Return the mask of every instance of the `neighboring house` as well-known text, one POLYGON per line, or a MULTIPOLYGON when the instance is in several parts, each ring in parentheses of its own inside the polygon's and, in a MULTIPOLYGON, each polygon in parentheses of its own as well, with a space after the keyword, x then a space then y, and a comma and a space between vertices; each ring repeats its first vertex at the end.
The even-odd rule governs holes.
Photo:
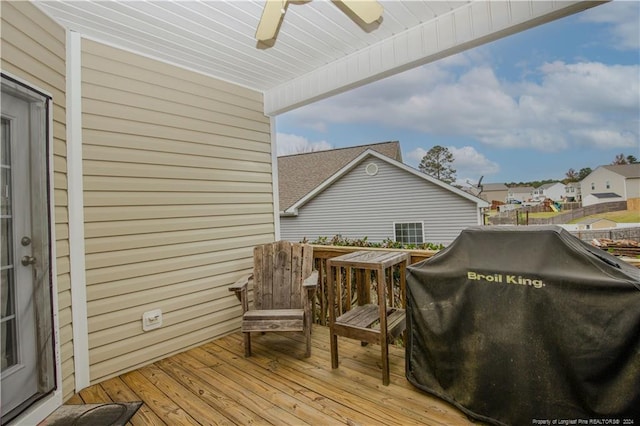
POLYGON ((479 197, 490 203, 493 201, 496 201, 504 203, 507 199, 509 191, 509 188, 503 183, 487 183, 482 185, 482 191, 479 195, 479 197))
POLYGON ((535 188, 528 186, 515 186, 509 188, 507 198, 507 202, 511 202, 515 201, 522 202, 530 201, 532 199, 535 188))
MULTIPOLYGON (((359 239, 366 237, 369 241, 378 242, 389 239, 405 243, 419 244, 424 242, 450 244, 464 228, 482 224, 482 209, 489 206, 487 202, 464 191, 436 179, 372 149, 367 149, 295 201, 282 201, 281 222, 281 234, 284 239, 296 241, 341 235, 346 238, 359 239)), ((321 153, 300 154, 297 164, 304 170, 312 170, 304 166, 304 156, 321 153)), ((279 174, 280 187, 287 187, 289 180, 286 176, 279 174)), ((334 153, 326 152, 328 158, 334 153)))
POLYGON ((402 162, 400 145, 398 141, 391 141, 365 145, 282 156, 277 158, 278 174, 279 202, 279 210, 284 211, 307 194, 314 190, 324 181, 333 175, 365 151, 370 149, 402 162))
POLYGON ((565 201, 570 202, 581 202, 582 200, 581 190, 581 186, 579 182, 569 182, 565 187, 565 201))
POLYGON ((537 188, 533 192, 533 200, 543 201, 547 199, 550 199, 554 201, 560 201, 564 199, 566 191, 565 185, 560 182, 553 182, 544 184, 537 188))
MULTIPOLYGON (((533 10, 527 2, 491 3, 492 14, 474 4, 457 2, 439 14, 440 4, 410 10, 399 2, 385 2, 384 9, 395 19, 386 19, 371 33, 361 32, 342 10, 326 2, 309 2, 300 7, 314 15, 315 31, 293 22, 283 25, 275 49, 261 49, 253 36, 262 12, 261 2, 146 2, 8 1, 0 2, 2 97, 2 303, 2 423, 37 424, 73 395, 86 387, 240 329, 242 309, 227 287, 252 268, 252 246, 280 238, 275 183, 274 117, 284 112, 509 34, 593 7, 592 2, 555 2, 533 10), (143 332, 143 315, 160 309, 163 327, 143 332), (336 37, 336 25, 354 25, 336 37)), ((300 19, 292 9, 286 21, 300 19)))
POLYGON ((602 218, 590 218, 577 222, 577 230, 589 230, 604 229, 613 228, 617 226, 617 222, 608 219, 602 218))
POLYGON ((636 200, 640 198, 640 164, 628 164, 624 165, 609 165, 601 166, 597 168, 580 182, 583 206, 606 202, 626 200, 627 201, 636 200))

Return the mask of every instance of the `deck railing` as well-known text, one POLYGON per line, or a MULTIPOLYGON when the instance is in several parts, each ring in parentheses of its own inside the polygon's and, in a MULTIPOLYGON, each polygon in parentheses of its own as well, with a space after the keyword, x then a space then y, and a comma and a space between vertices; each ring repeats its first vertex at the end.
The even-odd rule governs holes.
MULTIPOLYGON (((355 251, 370 250, 397 251, 408 252, 411 256, 410 265, 431 257, 438 252, 433 250, 415 250, 342 246, 313 245, 314 253, 314 264, 319 273, 319 287, 312 305, 314 316, 313 321, 324 326, 328 325, 328 303, 327 280, 326 261, 331 258, 355 251)), ((350 278, 342 274, 342 291, 338 292, 342 295, 341 305, 339 311, 343 312, 350 308, 356 300, 357 295, 356 288, 375 288, 376 284, 373 276, 354 272, 350 278), (365 286, 361 285, 364 281, 365 286)), ((400 299, 401 291, 398 276, 395 274, 393 284, 394 306, 398 306, 402 303, 400 299)), ((640 268, 640 259, 633 259, 625 258, 624 260, 634 266, 640 268)), ((375 296, 376 292, 370 293, 375 296)))
MULTIPOLYGON (((326 326, 328 322, 328 301, 326 259, 328 259, 352 252, 365 250, 370 251, 380 250, 385 251, 398 251, 410 253, 411 257, 410 264, 424 260, 434 255, 438 251, 426 250, 416 250, 380 248, 336 246, 313 245, 315 267, 319 272, 319 287, 312 305, 314 316, 314 322, 326 326)), ((369 289, 377 285, 373 276, 365 273, 353 271, 351 276, 342 275, 342 290, 338 293, 342 295, 339 311, 343 312, 349 309, 356 300, 358 287, 369 289)), ((400 298, 401 293, 398 275, 394 274, 392 293, 395 299, 394 306, 400 306, 401 302, 400 298)), ((371 295, 377 294, 372 290, 371 295)))

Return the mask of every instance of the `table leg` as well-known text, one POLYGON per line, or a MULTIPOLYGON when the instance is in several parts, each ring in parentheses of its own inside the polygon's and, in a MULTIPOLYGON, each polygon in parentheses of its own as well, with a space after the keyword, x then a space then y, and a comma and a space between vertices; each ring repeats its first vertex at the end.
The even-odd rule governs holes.
POLYGON ((384 386, 388 386, 390 382, 389 356, 388 345, 386 342, 381 342, 382 367, 382 380, 384 386))
POLYGON ((334 369, 338 368, 339 361, 338 358, 338 348, 337 335, 332 332, 331 333, 330 339, 331 347, 331 361, 332 369, 334 369))
MULTIPOLYGON (((334 332, 334 326, 336 318, 335 310, 336 308, 336 302, 334 290, 335 290, 336 278, 337 271, 334 270, 330 260, 328 260, 326 265, 327 275, 329 320, 330 336, 331 361, 332 369, 338 368, 338 359, 337 336, 334 332)), ((337 267, 338 271, 341 267, 337 267)))
POLYGON ((389 383, 389 367, 387 327, 386 308, 387 310, 386 292, 387 288, 386 278, 387 278, 385 270, 379 267, 376 271, 376 277, 378 285, 379 322, 380 330, 379 339, 379 343, 381 347, 382 369, 382 375, 383 385, 387 386, 389 383))

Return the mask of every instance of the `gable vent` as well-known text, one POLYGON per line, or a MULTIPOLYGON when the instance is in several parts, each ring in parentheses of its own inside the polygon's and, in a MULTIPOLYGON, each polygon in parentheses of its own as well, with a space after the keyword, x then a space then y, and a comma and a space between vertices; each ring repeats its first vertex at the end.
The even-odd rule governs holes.
POLYGON ((373 163, 368 163, 365 169, 367 175, 372 176, 376 175, 378 172, 378 168, 377 164, 373 163))

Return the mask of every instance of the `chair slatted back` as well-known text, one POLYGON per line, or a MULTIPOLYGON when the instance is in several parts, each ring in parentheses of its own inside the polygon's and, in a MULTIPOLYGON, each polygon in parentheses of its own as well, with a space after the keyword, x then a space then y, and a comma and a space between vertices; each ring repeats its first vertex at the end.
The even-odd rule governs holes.
POLYGON ((311 274, 313 263, 313 251, 310 245, 285 241, 277 241, 277 242, 256 246, 254 250, 254 309, 302 309, 302 284, 303 280, 311 274))

